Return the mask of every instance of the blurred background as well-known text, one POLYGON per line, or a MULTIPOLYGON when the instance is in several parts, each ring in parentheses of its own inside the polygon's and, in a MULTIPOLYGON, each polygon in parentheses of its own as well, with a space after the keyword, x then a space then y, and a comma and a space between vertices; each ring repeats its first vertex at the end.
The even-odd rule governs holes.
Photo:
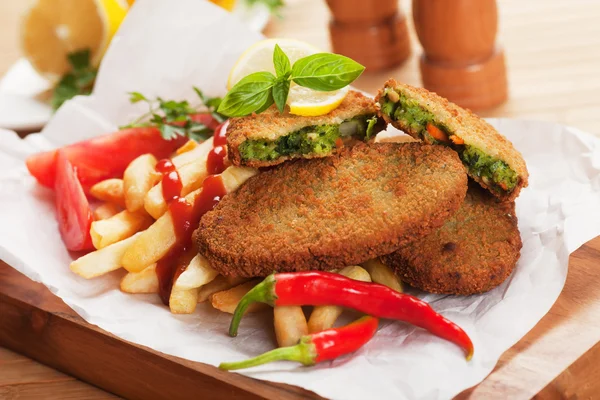
MULTIPOLYGON (((498 36, 491 35, 491 45, 504 50, 508 100, 499 104, 480 108, 466 103, 484 116, 514 117, 553 121, 574 126, 600 136, 600 101, 597 94, 600 88, 600 0, 502 0, 497 3, 498 36)), ((330 22, 338 15, 332 15, 325 0, 285 0, 285 4, 268 17, 263 32, 267 37, 290 37, 306 41, 324 49, 331 49, 330 22)), ((412 16, 412 1, 404 0, 398 3, 398 13, 405 21, 410 50, 405 62, 376 72, 369 68, 356 84, 361 89, 372 92, 390 77, 415 85, 422 85, 420 62, 423 50, 415 32, 415 26, 412 16)), ((455 31, 457 24, 470 26, 482 19, 487 12, 482 5, 488 0, 455 0, 444 2, 437 0, 414 0, 419 3, 427 20, 439 27, 440 32, 433 40, 460 34, 455 31), (434 10, 441 3, 451 4, 455 8, 467 9, 467 16, 434 10)), ((0 0, 0 80, 24 55, 21 39, 23 15, 38 0, 0 0)), ((377 20, 357 22, 371 32, 377 20)), ((235 0, 220 0, 221 5, 229 8, 237 6, 235 0)), ((475 29, 468 32, 475 40, 483 34, 475 24, 475 29)), ((465 68, 478 69, 481 65, 467 60, 463 63, 465 68)), ((372 2, 344 0, 349 7, 372 2)), ((0 85, 0 95, 7 86, 6 78, 0 85)), ((252 22, 260 28, 264 24, 260 19, 252 22)), ((341 1, 328 1, 332 9, 341 1)), ((280 3, 276 0, 267 0, 267 5, 280 3)), ((449 52, 456 43, 449 40, 449 52)), ((374 1, 373 4, 383 4, 387 1, 374 1)), ((0 108, 7 104, 0 100, 0 108)), ((398 37, 389 40, 405 40, 398 37)), ((443 65, 445 61, 441 60, 437 65, 443 65)))

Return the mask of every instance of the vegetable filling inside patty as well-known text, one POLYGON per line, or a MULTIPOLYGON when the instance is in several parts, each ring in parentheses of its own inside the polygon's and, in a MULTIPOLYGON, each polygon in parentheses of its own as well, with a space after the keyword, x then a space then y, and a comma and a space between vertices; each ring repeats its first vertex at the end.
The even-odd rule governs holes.
POLYGON ((486 154, 479 148, 463 143, 462 139, 455 136, 446 126, 436 119, 435 115, 421 106, 416 100, 406 97, 403 93, 399 93, 391 89, 387 89, 386 96, 381 98, 380 103, 382 113, 388 116, 393 120, 399 122, 426 143, 447 145, 451 147, 458 152, 460 158, 467 168, 472 176, 480 177, 482 181, 492 189, 501 193, 511 193, 518 183, 518 174, 504 161, 486 154))
POLYGON ((270 161, 283 156, 313 154, 318 155, 330 154, 339 143, 338 139, 353 138, 363 140, 368 140, 372 138, 385 127, 383 121, 379 121, 375 115, 362 115, 347 120, 338 125, 332 124, 313 126, 308 126, 272 141, 264 139, 247 140, 238 147, 242 160, 253 160, 270 161))

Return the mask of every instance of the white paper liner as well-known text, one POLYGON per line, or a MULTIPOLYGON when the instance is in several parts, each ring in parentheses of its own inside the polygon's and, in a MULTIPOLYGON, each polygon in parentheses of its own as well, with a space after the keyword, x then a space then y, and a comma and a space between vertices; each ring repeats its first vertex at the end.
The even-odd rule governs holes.
MULTIPOLYGON (((245 316, 237 339, 226 336, 230 315, 221 313, 202 303, 193 315, 172 315, 155 295, 130 295, 119 292, 118 286, 122 270, 93 280, 85 280, 70 272, 68 265, 72 259, 61 242, 55 218, 52 192, 39 186, 27 173, 23 161, 28 154, 111 131, 140 113, 140 107, 128 104, 126 92, 139 91, 149 96, 160 95, 165 98, 193 98, 192 85, 198 86, 210 95, 223 94, 227 73, 238 55, 261 36, 246 29, 222 10, 206 2, 191 0, 168 2, 161 0, 140 0, 128 16, 105 58, 93 96, 70 101, 59 111, 41 135, 32 135, 23 140, 8 132, 0 132, 0 221, 0 258, 35 281, 41 282, 86 320, 124 339, 175 356, 215 365, 223 361, 240 360, 274 348, 271 313, 245 316)), ((490 121, 524 154, 530 173, 530 185, 517 200, 517 212, 523 243, 521 258, 514 274, 501 286, 483 295, 464 297, 417 294, 430 302, 435 309, 464 328, 474 341, 476 351, 473 360, 467 363, 460 348, 404 323, 385 321, 372 341, 355 354, 309 368, 282 362, 240 372, 255 378, 287 383, 303 387, 326 397, 340 399, 389 398, 404 399, 440 399, 449 398, 484 379, 492 370, 502 353, 512 346, 546 314, 560 293, 566 278, 569 254, 587 241, 600 234, 600 140, 576 129, 543 122, 498 119, 490 121)))

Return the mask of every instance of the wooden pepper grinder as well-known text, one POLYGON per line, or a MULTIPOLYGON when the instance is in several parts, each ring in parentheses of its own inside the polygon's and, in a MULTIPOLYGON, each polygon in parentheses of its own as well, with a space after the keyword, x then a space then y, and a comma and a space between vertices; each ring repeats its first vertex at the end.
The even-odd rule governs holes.
POLYGON ((367 71, 376 71, 392 68, 404 62, 410 56, 410 43, 406 18, 398 9, 398 0, 326 0, 333 15, 329 25, 330 35, 333 51, 351 58, 364 65, 367 71))
POLYGON ((504 51, 495 44, 497 29, 497 9, 495 0, 413 0, 413 18, 418 37, 424 49, 424 53, 420 60, 420 67, 423 84, 426 88, 462 106, 477 110, 487 109, 503 103, 507 98, 507 83, 504 51))

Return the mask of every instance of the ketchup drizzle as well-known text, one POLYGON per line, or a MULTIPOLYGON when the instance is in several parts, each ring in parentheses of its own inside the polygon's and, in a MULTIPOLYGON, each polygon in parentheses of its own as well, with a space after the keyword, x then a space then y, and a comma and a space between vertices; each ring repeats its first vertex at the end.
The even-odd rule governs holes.
POLYGON ((159 161, 156 165, 155 170, 163 174, 162 181, 162 193, 166 203, 170 203, 171 202, 180 196, 182 188, 182 183, 179 175, 175 166, 170 159, 164 159, 159 161))
POLYGON ((227 142, 226 134, 229 123, 229 119, 220 125, 216 128, 213 137, 213 145, 214 147, 219 146, 224 146, 228 143, 227 142))
POLYGON ((221 173, 225 168, 225 158, 227 153, 224 146, 216 146, 208 153, 207 160, 207 172, 212 175, 221 173))
POLYGON ((182 273, 190 260, 189 252, 192 248, 192 232, 199 224, 201 217, 207 212, 213 209, 227 192, 220 174, 225 170, 226 142, 225 134, 227 126, 227 121, 215 131, 213 139, 214 148, 209 152, 207 160, 207 171, 210 175, 203 181, 202 191, 198 194, 191 205, 185 198, 180 197, 182 187, 180 178, 175 167, 170 160, 162 160, 156 165, 156 170, 163 173, 162 183, 163 187, 163 195, 169 206, 168 211, 172 218, 176 240, 176 242, 166 255, 157 262, 156 271, 159 282, 159 295, 164 304, 168 306, 173 284, 178 275, 182 273))

